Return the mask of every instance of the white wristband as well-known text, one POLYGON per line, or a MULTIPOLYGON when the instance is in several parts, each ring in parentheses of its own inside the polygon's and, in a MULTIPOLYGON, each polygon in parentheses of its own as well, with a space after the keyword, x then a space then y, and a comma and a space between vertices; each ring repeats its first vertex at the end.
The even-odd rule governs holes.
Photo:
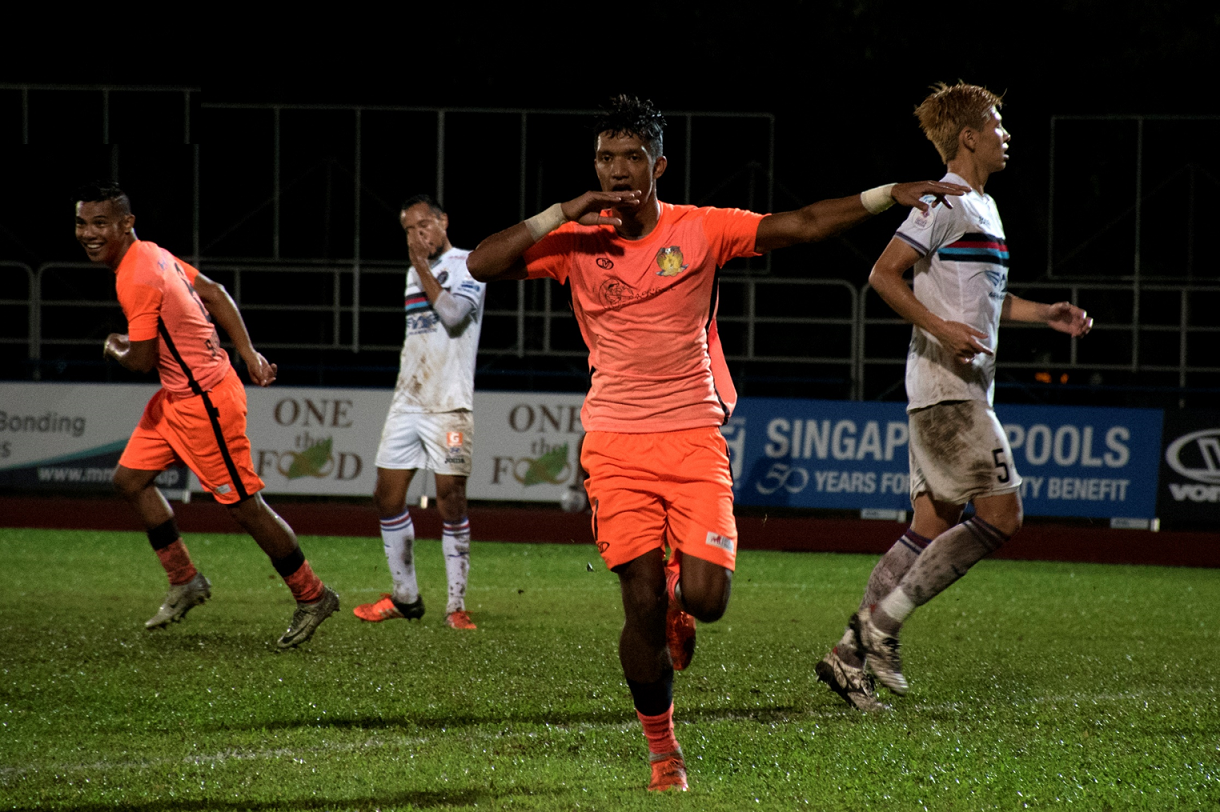
POLYGON ((866 190, 860 194, 861 203, 870 214, 876 215, 893 206, 895 202, 891 194, 893 188, 896 184, 891 183, 866 190))
POLYGON ((534 241, 537 242, 547 234, 563 225, 568 220, 563 213, 561 203, 555 203, 544 211, 524 221, 534 241))

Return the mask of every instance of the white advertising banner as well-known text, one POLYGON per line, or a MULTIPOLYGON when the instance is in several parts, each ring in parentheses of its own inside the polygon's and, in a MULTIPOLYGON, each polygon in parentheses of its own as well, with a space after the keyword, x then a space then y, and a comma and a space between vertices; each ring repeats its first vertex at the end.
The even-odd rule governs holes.
MULTIPOLYGON (((158 389, 157 384, 87 384, 2 382, 0 386, 0 487, 37 490, 106 491, 111 490, 111 476, 129 436, 137 424, 148 400, 158 389)), ((186 468, 176 468, 164 473, 157 481, 163 487, 180 490, 186 482, 186 468)))
MULTIPOLYGON (((0 487, 52 490, 108 490, 113 469, 156 384, 100 384, 0 383, 0 487)), ((271 386, 265 389, 247 386, 248 428, 254 465, 269 494, 372 496, 376 478, 375 457, 392 392, 388 390, 346 389, 271 386)), ((569 485, 578 481, 581 395, 502 392, 475 392, 474 463, 467 490, 469 499, 558 502, 569 485)), ((420 473, 413 482, 407 498, 416 503, 421 495, 436 495, 432 475, 420 473)), ((185 481, 185 469, 168 471, 159 482, 163 487, 180 488, 185 481)))

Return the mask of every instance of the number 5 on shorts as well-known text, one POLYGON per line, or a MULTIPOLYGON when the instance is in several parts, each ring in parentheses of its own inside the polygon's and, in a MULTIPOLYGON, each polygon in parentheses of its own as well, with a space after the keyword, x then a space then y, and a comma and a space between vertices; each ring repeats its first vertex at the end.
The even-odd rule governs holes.
POLYGON ((995 461, 997 469, 1002 469, 1002 474, 997 477, 997 481, 1002 484, 1010 482, 1010 477, 1008 464, 1002 459, 1003 455, 1003 448, 997 448, 993 450, 993 460, 995 461))

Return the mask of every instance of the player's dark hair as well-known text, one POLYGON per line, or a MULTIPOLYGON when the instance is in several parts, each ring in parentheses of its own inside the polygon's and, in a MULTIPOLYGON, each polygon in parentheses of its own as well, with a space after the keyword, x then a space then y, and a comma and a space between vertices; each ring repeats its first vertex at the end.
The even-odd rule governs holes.
POLYGON ((612 136, 633 135, 639 137, 644 143, 645 149, 654 161, 663 154, 663 133, 666 122, 662 114, 656 110, 651 101, 620 93, 603 105, 594 120, 594 129, 595 137, 607 132, 612 136))
POLYGON ((121 216, 132 214, 130 200, 124 191, 116 183, 108 181, 92 181, 77 188, 72 197, 73 204, 81 202, 90 202, 113 201, 119 210, 121 216))
POLYGON ((427 205, 438 218, 445 213, 437 201, 431 196, 427 194, 417 194, 405 200, 402 205, 400 211, 405 211, 416 205, 421 204, 427 205))

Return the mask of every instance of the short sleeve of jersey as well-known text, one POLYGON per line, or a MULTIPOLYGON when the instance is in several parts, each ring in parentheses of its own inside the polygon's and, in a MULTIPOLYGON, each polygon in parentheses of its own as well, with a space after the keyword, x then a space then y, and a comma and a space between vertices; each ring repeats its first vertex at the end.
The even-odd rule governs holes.
POLYGON ((964 232, 959 216, 960 206, 950 209, 943 205, 937 205, 935 196, 925 196, 922 200, 930 206, 926 213, 912 207, 905 221, 896 232, 895 236, 912 247, 922 257, 927 257, 931 252, 956 239, 964 232))
POLYGON ((765 215, 741 209, 727 208, 713 208, 702 210, 704 233, 719 268, 732 259, 743 257, 752 257, 761 255, 755 249, 758 226, 765 215))
POLYGON ((566 282, 569 274, 570 257, 575 251, 577 242, 575 231, 578 224, 569 222, 547 235, 528 249, 523 256, 526 267, 528 278, 532 279, 546 277, 553 278, 562 284, 566 282))
POLYGON ((164 297, 163 280, 147 258, 142 253, 137 258, 137 264, 132 274, 116 292, 128 323, 128 335, 130 341, 145 341, 157 338, 161 306, 164 297))

